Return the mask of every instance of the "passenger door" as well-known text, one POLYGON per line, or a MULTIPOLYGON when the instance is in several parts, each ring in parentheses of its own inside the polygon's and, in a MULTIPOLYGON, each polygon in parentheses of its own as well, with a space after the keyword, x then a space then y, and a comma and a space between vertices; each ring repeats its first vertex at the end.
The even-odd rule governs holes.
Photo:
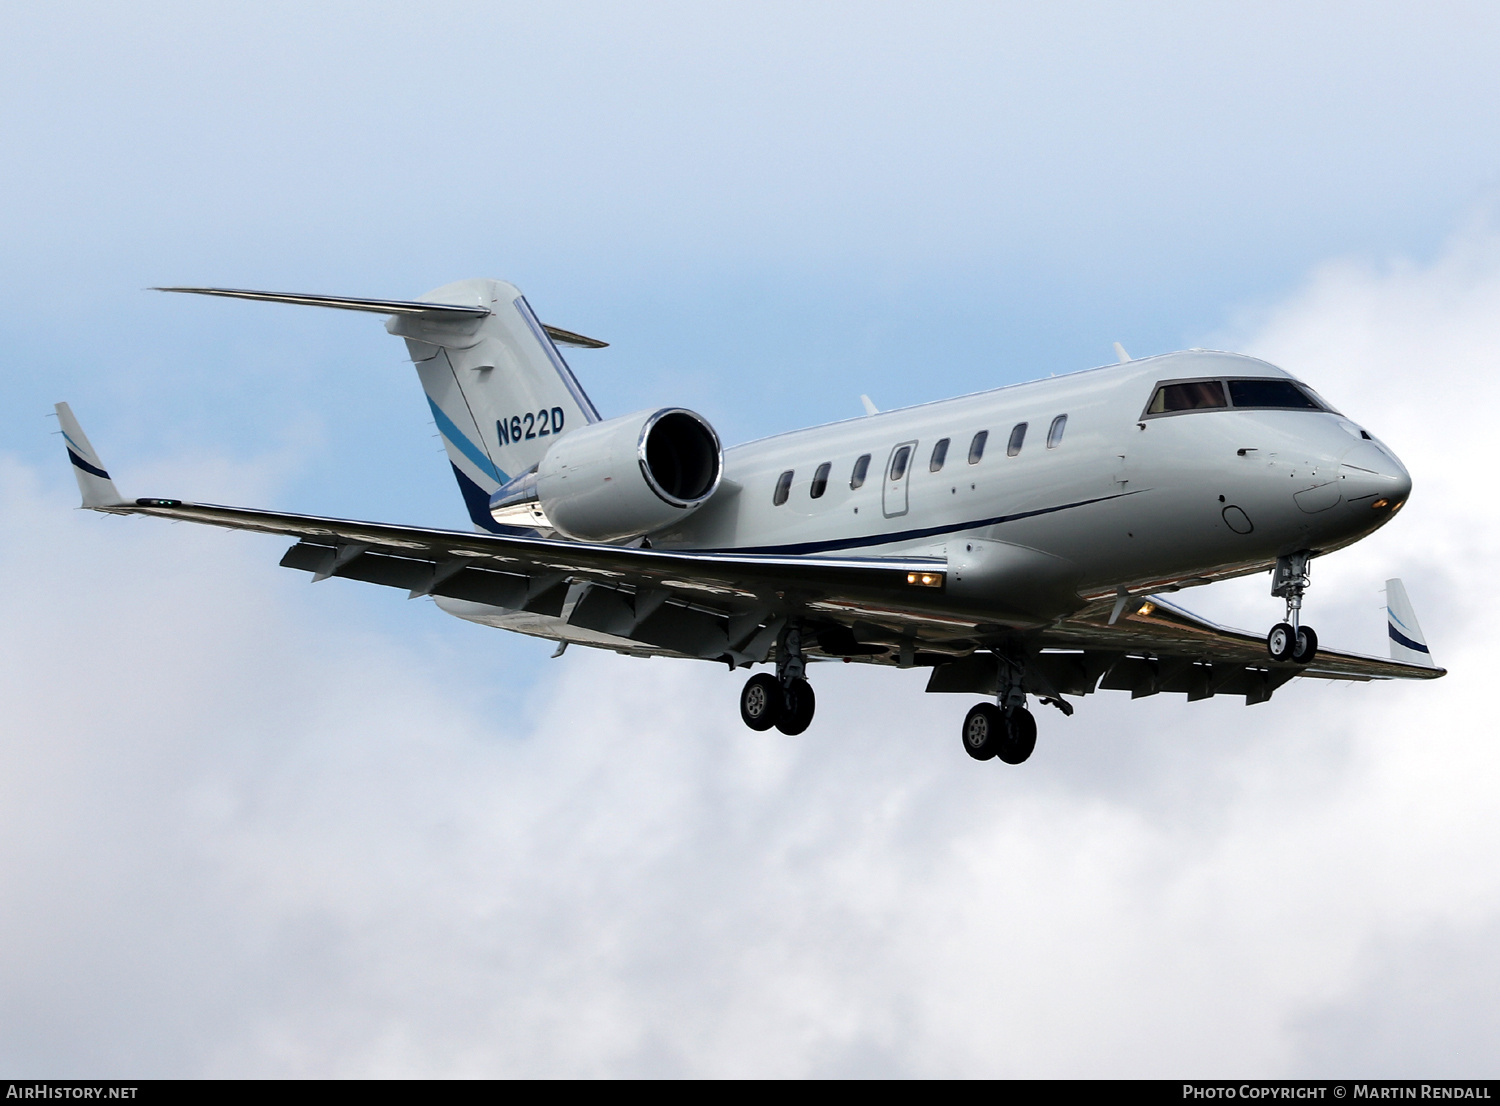
POLYGON ((916 453, 917 441, 913 440, 897 444, 893 449, 884 472, 883 491, 883 509, 886 518, 905 515, 909 507, 909 488, 913 458, 916 453))

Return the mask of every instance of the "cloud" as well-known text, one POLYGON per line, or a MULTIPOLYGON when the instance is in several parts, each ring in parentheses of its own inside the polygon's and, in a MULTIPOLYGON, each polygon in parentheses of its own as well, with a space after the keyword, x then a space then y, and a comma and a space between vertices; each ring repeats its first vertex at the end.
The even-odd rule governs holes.
MULTIPOLYGON (((1020 770, 968 761, 956 735, 967 698, 922 695, 920 675, 820 666, 818 722, 799 739, 746 732, 734 714, 739 679, 716 667, 573 651, 551 664, 533 643, 448 625, 430 604, 379 615, 400 597, 336 581, 313 588, 274 566, 281 547, 260 538, 76 513, 62 471, 0 465, 4 736, 0 762, 0 1065, 26 1075, 1313 1075, 1378 1068, 1385 1074, 1493 1074, 1500 1023, 1494 929, 1500 922, 1500 825, 1489 691, 1497 657, 1487 473, 1500 344, 1500 240, 1476 225, 1431 264, 1334 264, 1243 329, 1234 343, 1291 368, 1397 449, 1416 476, 1412 504, 1380 535, 1319 565, 1310 607, 1325 640, 1380 651, 1379 581, 1403 574, 1447 678, 1437 685, 1288 686, 1268 706, 1095 695, 1068 721, 1047 711, 1037 755, 1020 770)), ((1276 613, 1260 579, 1209 589, 1195 605, 1264 625, 1276 613)))

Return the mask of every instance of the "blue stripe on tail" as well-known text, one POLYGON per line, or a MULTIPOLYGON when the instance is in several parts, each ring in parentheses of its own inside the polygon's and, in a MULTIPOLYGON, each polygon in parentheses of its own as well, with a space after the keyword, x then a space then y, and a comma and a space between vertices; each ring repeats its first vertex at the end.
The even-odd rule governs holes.
POLYGON ((457 426, 429 396, 428 401, 438 427, 443 436, 450 442, 483 473, 489 476, 502 485, 508 482, 508 476, 497 468, 486 454, 463 434, 457 426))

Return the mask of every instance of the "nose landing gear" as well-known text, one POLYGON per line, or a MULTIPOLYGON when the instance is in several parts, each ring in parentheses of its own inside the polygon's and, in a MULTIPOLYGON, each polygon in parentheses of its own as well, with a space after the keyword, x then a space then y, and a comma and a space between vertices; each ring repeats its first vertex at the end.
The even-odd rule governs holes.
POLYGON ((1267 648, 1272 659, 1279 662, 1291 661, 1298 664, 1308 664, 1317 654, 1317 635, 1311 628, 1300 625, 1300 613, 1305 592, 1310 585, 1309 563, 1312 553, 1302 552, 1278 558, 1273 577, 1272 596, 1286 599, 1287 620, 1274 626, 1267 636, 1267 648))
POLYGON ((805 678, 805 660, 801 648, 801 633, 799 628, 791 627, 783 632, 778 650, 777 674, 761 673, 752 676, 743 687, 740 699, 741 717, 747 726, 760 732, 774 727, 786 735, 800 734, 808 728, 815 713, 816 697, 810 684, 805 678))

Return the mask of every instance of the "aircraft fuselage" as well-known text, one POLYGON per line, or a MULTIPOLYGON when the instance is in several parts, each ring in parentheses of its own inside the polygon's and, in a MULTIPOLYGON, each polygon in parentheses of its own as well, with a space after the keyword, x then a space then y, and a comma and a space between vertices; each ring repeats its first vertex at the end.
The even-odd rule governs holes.
MULTIPOLYGON (((726 450, 724 488, 680 526, 651 538, 657 548, 731 549, 743 552, 861 556, 929 553, 961 567, 976 541, 1006 546, 993 582, 997 588, 1036 577, 1044 593, 1096 596, 1117 590, 1177 586, 1260 570, 1298 549, 1325 553, 1359 539, 1386 522, 1410 494, 1410 476, 1392 452, 1334 411, 1226 407, 1145 414, 1159 383, 1182 380, 1293 379, 1269 363, 1241 355, 1194 351, 1160 356, 769 437, 726 450), (892 470, 902 449, 909 450, 899 479, 892 470), (867 455, 864 479, 858 481, 854 467, 867 455), (934 459, 934 448, 946 439, 946 456, 934 459), (987 434, 980 450, 970 451, 980 433, 987 434), (822 488, 813 484, 826 463, 822 488)), ((966 591, 961 579, 949 587, 961 604, 966 591)))

